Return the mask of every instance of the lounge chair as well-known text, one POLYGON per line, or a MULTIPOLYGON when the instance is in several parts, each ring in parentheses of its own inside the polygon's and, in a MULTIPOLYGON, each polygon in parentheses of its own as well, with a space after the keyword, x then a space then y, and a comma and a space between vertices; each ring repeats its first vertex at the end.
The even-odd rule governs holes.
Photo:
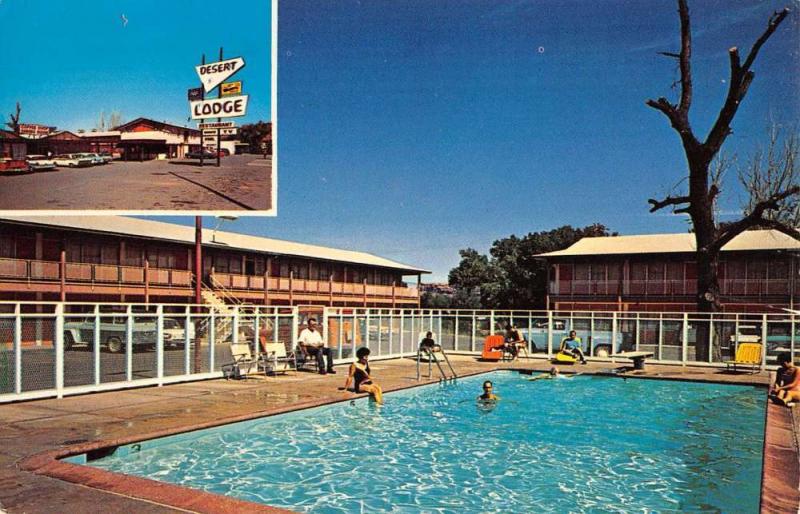
POLYGON ((730 361, 725 361, 728 371, 733 365, 733 371, 737 371, 737 366, 749 366, 751 373, 755 373, 760 370, 762 361, 762 345, 759 343, 740 343, 736 351, 735 359, 730 361))
POLYGON ((249 374, 253 367, 258 367, 258 358, 252 354, 249 342, 230 343, 233 361, 224 365, 220 366, 226 379, 231 378, 237 379, 244 378, 249 374))
POLYGON ((484 342, 484 347, 481 356, 481 360, 490 361, 500 361, 504 356, 505 337, 501 335, 490 335, 492 336, 487 336, 484 342))
POLYGON ((294 352, 287 352, 286 345, 282 342, 275 342, 271 343, 267 342, 265 336, 260 336, 261 352, 259 367, 263 367, 265 374, 274 373, 284 373, 297 368, 294 352))

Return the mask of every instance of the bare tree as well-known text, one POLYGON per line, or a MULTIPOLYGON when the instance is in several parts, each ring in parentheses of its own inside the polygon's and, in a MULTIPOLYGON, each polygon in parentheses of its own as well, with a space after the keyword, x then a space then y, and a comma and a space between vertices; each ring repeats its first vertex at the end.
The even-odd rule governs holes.
MULTIPOLYGON (((800 184, 800 168, 798 168, 798 152, 800 148, 800 137, 793 127, 786 136, 782 134, 780 126, 773 124, 768 131, 768 141, 766 149, 759 147, 743 169, 739 169, 739 180, 749 193, 749 199, 744 213, 749 215, 758 205, 770 199, 779 197, 782 191, 790 190, 800 184)), ((777 209, 772 209, 764 213, 764 217, 771 222, 779 222, 791 227, 800 227, 800 195, 794 194, 777 201, 777 209)))
MULTIPOLYGON (((789 14, 788 8, 772 14, 764 31, 751 48, 742 63, 737 46, 729 49, 730 75, 727 96, 711 129, 704 141, 698 139, 689 123, 689 111, 692 103, 691 42, 690 18, 687 0, 677 0, 681 29, 681 47, 679 53, 662 52, 662 54, 678 60, 680 72, 680 101, 675 105, 663 97, 646 101, 647 105, 664 114, 680 137, 688 165, 688 193, 680 195, 669 195, 660 200, 649 199, 651 213, 671 205, 675 213, 688 213, 691 219, 697 247, 697 309, 701 312, 714 312, 720 309, 720 292, 717 269, 719 253, 722 247, 742 232, 752 227, 764 227, 778 230, 800 240, 798 229, 783 222, 780 217, 771 214, 784 207, 786 200, 800 194, 800 187, 796 184, 783 184, 752 203, 746 215, 740 220, 718 226, 715 221, 715 201, 721 190, 720 180, 723 174, 714 172, 712 165, 731 129, 731 124, 755 76, 751 68, 761 48, 789 14)), ((698 343, 698 360, 708 356, 706 347, 698 343)), ((704 340, 698 330, 698 341, 704 340)))
POLYGON ((101 111, 95 129, 98 131, 105 131, 106 126, 105 115, 105 111, 101 111))
POLYGON ((109 117, 108 128, 112 130, 116 129, 118 126, 122 125, 122 115, 120 111, 112 111, 109 117))
POLYGON ((21 106, 19 102, 16 102, 16 114, 9 114, 10 121, 5 124, 10 128, 13 133, 19 133, 19 122, 20 118, 21 106))

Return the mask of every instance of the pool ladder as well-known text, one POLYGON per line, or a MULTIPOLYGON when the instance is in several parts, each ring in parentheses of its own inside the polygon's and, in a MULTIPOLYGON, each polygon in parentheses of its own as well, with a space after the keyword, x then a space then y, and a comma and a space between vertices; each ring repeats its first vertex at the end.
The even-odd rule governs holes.
POLYGON ((442 380, 457 379, 457 375, 444 349, 437 345, 433 350, 424 349, 421 345, 418 347, 416 368, 417 374, 417 380, 420 380, 421 372, 421 368, 420 370, 423 355, 427 356, 428 368, 428 374, 426 378, 432 378, 432 367, 434 362, 439 370, 442 380), (442 361, 437 358, 437 353, 441 354, 450 371, 451 376, 448 376, 442 365, 442 361))

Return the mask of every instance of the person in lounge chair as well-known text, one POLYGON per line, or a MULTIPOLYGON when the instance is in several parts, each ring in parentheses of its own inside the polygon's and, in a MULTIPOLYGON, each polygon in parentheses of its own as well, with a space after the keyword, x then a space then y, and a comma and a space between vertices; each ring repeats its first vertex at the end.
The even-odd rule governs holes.
POLYGON ((518 356, 521 348, 526 348, 527 343, 518 330, 511 324, 506 325, 505 342, 505 348, 507 352, 511 353, 515 360, 518 356))
POLYGON ((441 350, 441 346, 434 341, 432 331, 427 331, 425 338, 423 338, 419 345, 420 349, 426 353, 430 353, 441 350))
POLYGON ((784 405, 791 406, 793 402, 800 401, 800 371, 794 364, 789 353, 780 353, 777 359, 780 367, 770 395, 774 402, 784 405))
POLYGON ((487 380, 483 384, 483 393, 477 397, 477 401, 483 403, 493 403, 499 401, 500 397, 493 393, 493 383, 487 380))
POLYGON ((304 354, 316 358, 318 369, 320 374, 324 374, 329 373, 334 374, 336 373, 333 367, 333 356, 330 348, 326 347, 321 335, 317 328, 315 318, 310 318, 307 324, 307 328, 303 329, 298 338, 299 345, 304 354), (323 356, 327 357, 327 369, 325 366, 323 356))
POLYGON ((350 365, 349 373, 345 383, 344 389, 348 390, 353 383, 353 392, 358 393, 369 393, 372 398, 379 404, 383 404, 382 393, 382 388, 374 382, 370 374, 368 359, 371 350, 365 347, 361 347, 356 351, 357 362, 350 365))
POLYGON ((576 358, 580 358, 582 364, 586 364, 585 357, 581 347, 582 343, 581 339, 576 334, 576 330, 571 330, 568 337, 562 341, 560 351, 567 353, 576 358))

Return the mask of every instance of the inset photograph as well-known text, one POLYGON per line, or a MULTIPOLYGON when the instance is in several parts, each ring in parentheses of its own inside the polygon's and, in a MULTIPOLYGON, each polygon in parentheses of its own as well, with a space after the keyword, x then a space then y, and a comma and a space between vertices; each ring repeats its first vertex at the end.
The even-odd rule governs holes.
POLYGON ((55 3, 18 2, 0 1, 0 30, 8 40, 22 41, 37 33, 56 43, 26 45, 25 57, 5 62, 0 85, 0 211, 117 211, 146 213, 252 211, 269 215, 276 214, 273 156, 272 15, 269 0, 245 0, 236 4, 236 18, 222 23, 218 4, 203 0, 190 3, 146 1, 55 3))

